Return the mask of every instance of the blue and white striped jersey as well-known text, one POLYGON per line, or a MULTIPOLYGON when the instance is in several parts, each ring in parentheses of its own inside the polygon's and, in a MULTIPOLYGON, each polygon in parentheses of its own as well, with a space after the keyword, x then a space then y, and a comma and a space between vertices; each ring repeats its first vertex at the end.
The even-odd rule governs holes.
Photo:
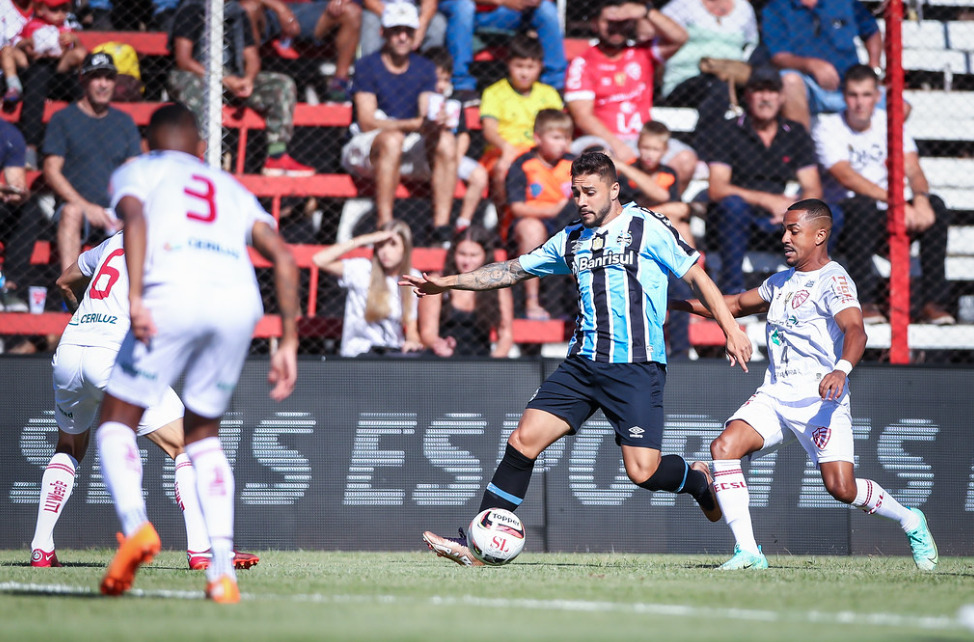
POLYGON ((621 363, 653 361, 666 364, 666 357, 662 326, 666 316, 668 271, 681 278, 699 258, 698 252, 684 241, 664 216, 629 203, 620 215, 603 227, 588 229, 576 220, 535 250, 520 257, 521 266, 532 275, 573 274, 578 292, 579 314, 567 354, 601 362, 621 363))

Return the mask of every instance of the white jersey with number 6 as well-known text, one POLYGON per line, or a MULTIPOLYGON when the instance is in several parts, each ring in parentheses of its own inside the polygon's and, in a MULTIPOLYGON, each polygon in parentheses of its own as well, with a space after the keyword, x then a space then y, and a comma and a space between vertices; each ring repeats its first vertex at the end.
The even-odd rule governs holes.
POLYGON ((78 266, 82 273, 90 279, 86 292, 65 330, 60 341, 60 345, 96 346, 118 350, 130 326, 128 307, 128 281, 121 232, 78 256, 78 266))
POLYGON ((109 182, 113 208, 127 195, 142 201, 147 227, 148 246, 146 250, 143 297, 146 302, 162 300, 180 305, 215 306, 214 291, 244 297, 240 304, 252 303, 259 314, 262 310, 257 282, 247 249, 254 223, 261 220, 276 228, 275 219, 263 210, 256 198, 228 173, 210 167, 195 157, 178 151, 159 151, 142 155, 117 169, 109 182))

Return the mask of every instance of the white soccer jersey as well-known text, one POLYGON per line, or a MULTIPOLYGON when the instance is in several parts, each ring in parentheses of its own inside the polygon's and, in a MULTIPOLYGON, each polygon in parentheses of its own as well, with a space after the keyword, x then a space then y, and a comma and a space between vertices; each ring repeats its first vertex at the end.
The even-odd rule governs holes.
POLYGON ((769 363, 763 387, 774 386, 775 396, 782 399, 796 399, 818 397, 818 385, 823 376, 832 371, 841 354, 844 335, 833 318, 836 314, 847 308, 859 308, 855 284, 842 266, 833 261, 816 271, 802 272, 791 269, 772 275, 757 289, 762 299, 770 303, 766 328, 769 363))
MULTIPOLYGON (((887 138, 887 115, 885 110, 875 109, 868 129, 862 132, 851 129, 846 122, 844 112, 820 116, 811 130, 819 163, 826 170, 843 161, 849 162, 853 170, 865 178, 885 189, 888 181, 887 158, 888 143, 887 138)), ((843 187, 826 171, 823 179, 823 186, 826 202, 834 203, 853 196, 853 192, 843 187)), ((917 145, 912 137, 904 130, 903 139, 903 154, 917 153, 917 145)))
POLYGON ((106 240, 96 247, 81 254, 77 263, 82 273, 91 279, 77 310, 66 327, 60 341, 61 345, 95 346, 113 349, 117 351, 129 328, 128 297, 129 284, 123 250, 122 234, 118 233, 106 240))
MULTIPOLYGON (((144 273, 144 299, 178 305, 219 306, 212 293, 227 294, 219 300, 239 298, 240 304, 256 306, 258 315, 262 309, 256 277, 247 249, 253 225, 260 220, 276 228, 275 218, 263 210, 255 197, 226 172, 208 166, 196 157, 177 151, 158 151, 142 155, 118 168, 112 175, 110 187, 113 209, 126 196, 133 196, 143 203, 148 237, 144 273)), ((241 312, 239 304, 224 312, 241 312)))

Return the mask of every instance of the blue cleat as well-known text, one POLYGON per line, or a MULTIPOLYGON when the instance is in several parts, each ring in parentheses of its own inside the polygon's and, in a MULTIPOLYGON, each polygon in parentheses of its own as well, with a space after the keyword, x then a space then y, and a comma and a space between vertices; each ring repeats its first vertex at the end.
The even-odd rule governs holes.
POLYGON ((739 545, 735 545, 735 551, 732 558, 717 568, 717 570, 758 570, 769 569, 769 564, 759 545, 757 554, 742 550, 739 545))
POLYGON ((918 569, 925 571, 934 571, 939 561, 939 556, 937 547, 926 520, 923 512, 916 508, 908 509, 919 517, 921 523, 916 528, 906 533, 915 563, 918 569))

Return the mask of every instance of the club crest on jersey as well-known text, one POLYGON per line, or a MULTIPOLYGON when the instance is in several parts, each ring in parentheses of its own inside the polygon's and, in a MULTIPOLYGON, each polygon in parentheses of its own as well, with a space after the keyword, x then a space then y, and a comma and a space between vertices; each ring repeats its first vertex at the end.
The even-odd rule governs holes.
POLYGON ((592 250, 597 251, 603 249, 605 244, 605 235, 595 235, 592 240, 592 250))
POLYGON ((632 237, 631 233, 627 230, 626 232, 620 233, 616 240, 616 242, 624 247, 628 247, 632 242, 632 237))
POLYGON ((821 426, 813 429, 812 434, 812 439, 815 445, 820 449, 825 448, 829 441, 831 434, 831 429, 826 426, 821 426))
POLYGON ((795 293, 791 301, 792 307, 796 309, 802 305, 810 296, 810 292, 804 289, 795 293))

